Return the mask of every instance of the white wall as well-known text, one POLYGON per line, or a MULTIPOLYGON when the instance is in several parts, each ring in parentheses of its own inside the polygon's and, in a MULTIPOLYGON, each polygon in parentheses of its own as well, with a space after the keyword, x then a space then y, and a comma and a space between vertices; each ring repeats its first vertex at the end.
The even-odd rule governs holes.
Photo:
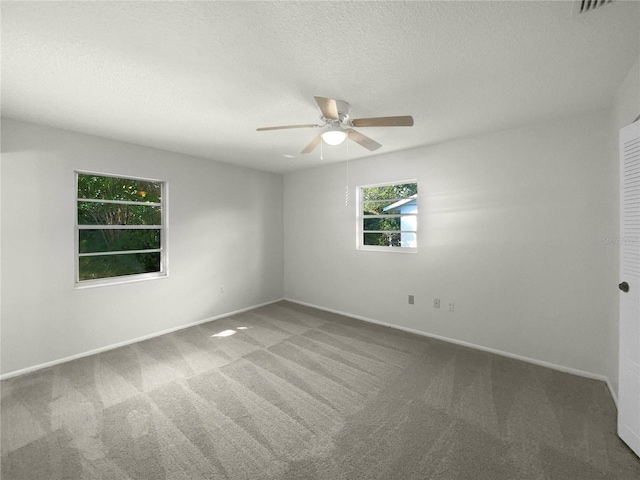
MULTIPOLYGON (((619 89, 614 99, 610 122, 611 130, 610 139, 611 162, 615 167, 615 175, 614 184, 617 192, 619 185, 619 130, 634 121, 640 114, 640 56, 631 68, 619 89)), ((618 291, 612 300, 611 309, 613 313, 610 319, 609 326, 610 347, 607 362, 608 377, 612 384, 614 391, 618 392, 618 374, 619 352, 618 348, 619 340, 619 306, 618 291)), ((610 249, 611 260, 616 266, 616 284, 623 280, 619 275, 619 256, 618 245, 616 244, 610 249)), ((611 198, 616 207, 616 222, 619 222, 619 198, 611 198)))
POLYGON ((346 166, 334 165, 285 175, 285 298, 330 309, 599 375, 606 375, 607 343, 612 303, 616 297, 616 271, 611 262, 611 248, 603 244, 602 237, 616 233, 617 193, 609 146, 608 113, 604 112, 560 120, 352 162, 349 169, 351 198, 355 198, 355 186, 416 178, 419 182, 419 252, 415 254, 384 253, 355 250, 355 206, 345 207, 346 166), (441 298, 443 308, 433 309, 433 298, 441 298), (455 301, 455 313, 447 312, 446 303, 455 301), (415 295, 415 305, 407 305, 408 294, 415 295))
POLYGON ((2 271, 1 275, 2 373, 8 373, 278 299, 283 297, 283 229, 282 176, 41 126, 2 119, 2 271), (162 179, 169 183, 169 277, 165 279, 87 289, 74 289, 75 169, 162 179), (219 285, 225 285, 225 294, 219 294, 219 285))

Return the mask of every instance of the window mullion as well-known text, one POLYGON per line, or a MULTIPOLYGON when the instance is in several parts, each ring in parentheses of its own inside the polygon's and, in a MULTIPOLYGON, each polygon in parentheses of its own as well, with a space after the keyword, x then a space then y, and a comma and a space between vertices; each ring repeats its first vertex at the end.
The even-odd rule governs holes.
POLYGON ((163 227, 159 225, 106 225, 102 224, 94 225, 83 224, 81 225, 77 225, 78 229, 83 230, 147 230, 145 229, 154 230, 161 230, 163 227))
POLYGON ((404 214, 397 214, 379 215, 375 215, 363 214, 362 218, 364 219, 373 218, 399 218, 413 216, 417 217, 419 215, 416 213, 406 213, 404 214))
POLYGON ((367 229, 363 230, 363 233, 415 233, 418 231, 414 230, 365 230, 367 229))
POLYGON ((119 200, 95 199, 77 197, 77 202, 96 203, 116 204, 129 205, 144 206, 161 207, 163 203, 135 201, 119 200))
POLYGON ((157 249, 132 250, 118 251, 99 252, 79 253, 78 256, 81 257, 88 257, 96 256, 115 255, 133 254, 146 253, 155 253, 162 252, 161 248, 157 249))
POLYGON ((406 200, 407 198, 405 197, 403 198, 399 198, 379 199, 371 199, 371 200, 363 198, 363 203, 395 203, 402 200, 406 200))

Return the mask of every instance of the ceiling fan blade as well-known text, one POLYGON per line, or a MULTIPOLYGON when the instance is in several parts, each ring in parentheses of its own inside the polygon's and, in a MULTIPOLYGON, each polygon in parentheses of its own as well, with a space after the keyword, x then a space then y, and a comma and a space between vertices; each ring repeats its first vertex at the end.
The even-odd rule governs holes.
POLYGON ((335 100, 333 99, 317 96, 313 96, 318 105, 324 117, 328 119, 335 120, 339 120, 337 105, 335 100))
POLYGON ((376 150, 382 146, 382 145, 368 137, 352 129, 347 130, 348 138, 353 141, 357 143, 371 151, 376 150))
POLYGON ((302 125, 289 125, 283 126, 265 127, 257 128, 256 131, 260 131, 279 130, 286 129, 307 128, 311 128, 318 127, 321 125, 313 124, 306 124, 302 125))
POLYGON ((317 135, 301 152, 302 154, 306 154, 311 152, 312 151, 319 145, 322 140, 322 139, 321 135, 317 135))
POLYGON ((386 126, 414 126, 414 121, 412 116, 394 116, 392 117, 381 117, 365 118, 353 119, 351 123, 354 127, 363 127, 386 126))

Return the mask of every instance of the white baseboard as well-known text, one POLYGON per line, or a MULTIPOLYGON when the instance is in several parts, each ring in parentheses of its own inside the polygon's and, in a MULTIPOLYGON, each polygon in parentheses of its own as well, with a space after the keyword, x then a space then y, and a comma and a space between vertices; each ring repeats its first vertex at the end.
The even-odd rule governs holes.
POLYGON ((602 375, 544 361, 508 352, 451 338, 388 323, 357 315, 288 298, 283 300, 306 306, 360 320, 400 330, 462 346, 479 350, 514 359, 583 377, 598 380, 605 382, 617 408, 617 397, 611 384, 608 377, 602 375))
POLYGON ((217 320, 241 313, 278 302, 284 299, 279 299, 252 306, 200 320, 187 324, 174 327, 161 331, 95 349, 78 354, 47 362, 0 375, 0 380, 4 380, 10 378, 22 375, 46 368, 77 359, 96 354, 142 341, 209 322, 217 320))
POLYGON ((309 303, 287 298, 281 298, 274 300, 200 320, 161 331, 81 353, 7 373, 0 376, 0 380, 11 378, 81 358, 110 350, 170 333, 227 317, 248 311, 284 300, 302 305, 368 322, 451 343, 491 353, 572 374, 605 382, 617 407, 618 401, 617 396, 608 377, 601 375, 536 359, 475 344, 396 325, 349 313, 309 303))
POLYGON ((618 408, 618 399, 617 394, 614 390, 614 389, 608 377, 604 377, 607 385, 612 397, 615 404, 616 408, 618 408))

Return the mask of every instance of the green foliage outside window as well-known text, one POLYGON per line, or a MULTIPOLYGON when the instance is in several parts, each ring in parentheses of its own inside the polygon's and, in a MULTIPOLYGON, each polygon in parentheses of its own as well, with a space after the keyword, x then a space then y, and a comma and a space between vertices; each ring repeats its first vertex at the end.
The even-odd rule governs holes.
POLYGON ((158 182, 87 174, 78 174, 78 190, 77 217, 78 225, 85 227, 78 230, 78 245, 80 254, 94 254, 113 252, 123 252, 119 254, 79 256, 79 281, 161 271, 161 252, 146 252, 126 253, 130 251, 158 250, 162 248, 161 241, 162 215, 161 207, 162 199, 162 184, 158 182), (105 226, 124 226, 120 228, 99 228, 105 226), (142 226, 148 226, 151 228, 138 228, 142 226), (106 200, 101 202, 94 200, 106 200))
POLYGON ((142 254, 110 255, 101 256, 80 257, 79 261, 80 275, 80 281, 131 275, 156 272, 160 271, 161 256, 159 252, 142 254))
POLYGON ((161 202, 161 183, 142 180, 84 174, 78 174, 78 198, 129 201, 159 203, 161 202))
POLYGON ((408 183, 406 184, 402 184, 363 188, 363 200, 365 203, 369 201, 392 200, 389 204, 393 203, 399 199, 408 198, 417 193, 417 183, 408 183))

